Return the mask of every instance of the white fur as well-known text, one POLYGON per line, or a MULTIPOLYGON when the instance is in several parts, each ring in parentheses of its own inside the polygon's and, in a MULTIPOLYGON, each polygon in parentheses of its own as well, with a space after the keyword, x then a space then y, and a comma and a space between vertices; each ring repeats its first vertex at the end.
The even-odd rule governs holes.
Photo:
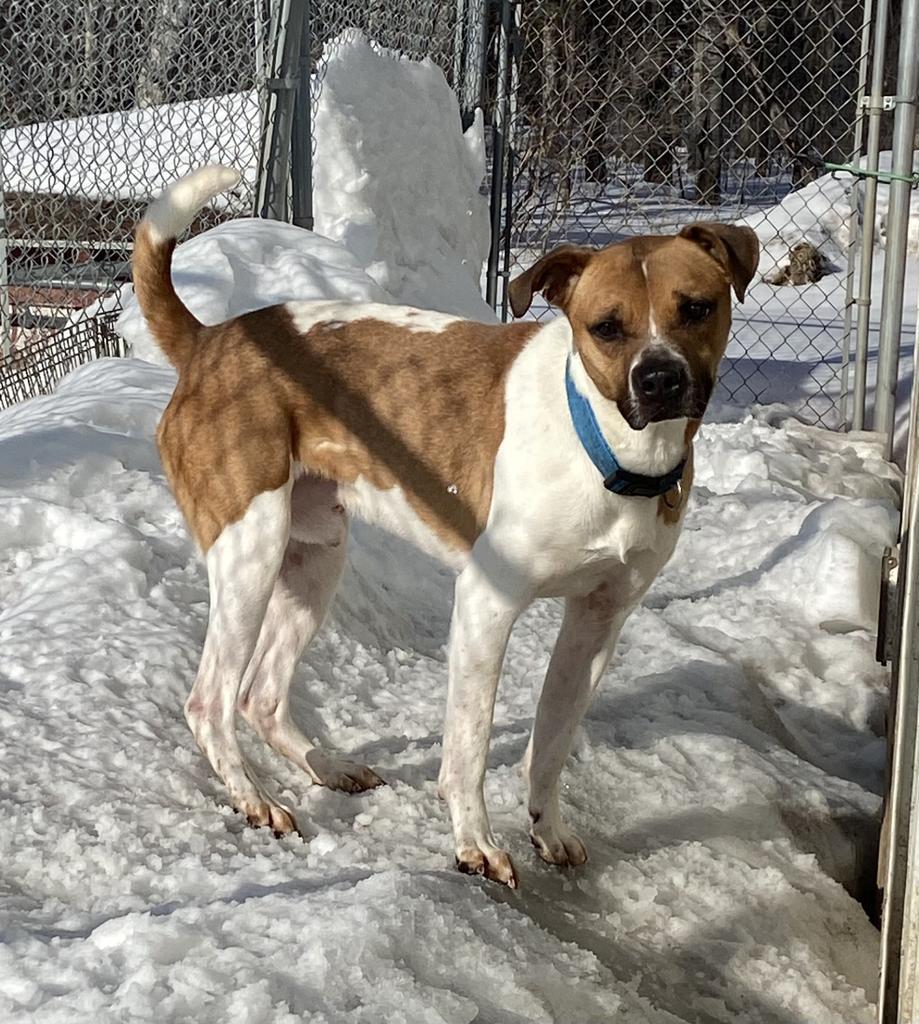
POLYGON ((288 542, 291 487, 291 480, 278 489, 257 495, 241 519, 225 527, 205 556, 211 592, 208 628, 198 673, 185 707, 187 720, 198 744, 227 788, 234 806, 258 824, 269 824, 278 831, 290 831, 294 823, 289 811, 265 794, 248 766, 238 744, 235 723, 237 697, 244 672, 251 659, 288 542))
POLYGON ((198 211, 217 195, 235 186, 241 178, 239 170, 221 165, 208 165, 197 170, 177 181, 163 192, 147 209, 144 219, 150 230, 154 244, 160 244, 178 236, 189 227, 198 211))
MULTIPOLYGON (((572 359, 572 376, 577 388, 590 402, 602 432, 624 469, 649 475, 662 475, 675 468, 685 453, 686 418, 673 419, 649 424, 640 431, 633 430, 628 424, 616 404, 605 399, 585 370, 579 357, 575 354, 572 359)), ((563 327, 570 336, 570 325, 562 319, 563 327)))
POLYGON ((451 325, 460 321, 460 317, 433 311, 421 310, 405 306, 365 302, 352 302, 337 300, 290 301, 284 306, 292 318, 295 328, 301 333, 305 333, 318 323, 324 323, 332 329, 337 329, 347 323, 362 319, 374 319, 412 331, 439 333, 451 325))
POLYGON ((341 485, 338 491, 339 499, 351 515, 374 526, 378 526, 408 541, 449 567, 458 570, 464 567, 468 560, 468 552, 462 549, 451 548, 434 533, 415 512, 401 488, 397 487, 386 490, 380 490, 374 487, 361 476, 351 484, 341 485))

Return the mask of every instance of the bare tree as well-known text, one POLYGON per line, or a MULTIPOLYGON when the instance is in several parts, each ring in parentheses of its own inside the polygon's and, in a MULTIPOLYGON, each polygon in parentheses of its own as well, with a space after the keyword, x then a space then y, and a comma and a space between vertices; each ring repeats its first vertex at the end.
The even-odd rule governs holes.
POLYGON ((137 106, 148 107, 163 103, 166 98, 169 64, 180 50, 182 38, 182 30, 186 22, 190 0, 156 0, 156 3, 146 56, 138 74, 135 95, 137 106))

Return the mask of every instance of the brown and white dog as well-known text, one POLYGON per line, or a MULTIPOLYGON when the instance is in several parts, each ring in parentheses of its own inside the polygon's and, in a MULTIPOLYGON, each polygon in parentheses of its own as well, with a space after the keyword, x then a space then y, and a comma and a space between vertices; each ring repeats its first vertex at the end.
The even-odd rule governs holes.
POLYGON ((540 698, 525 761, 531 840, 545 862, 581 865, 587 851, 559 814, 559 777, 575 732, 613 650, 620 629, 674 549, 692 479, 691 448, 729 336, 732 285, 741 300, 758 262, 758 240, 748 228, 694 223, 675 236, 634 238, 600 250, 567 245, 545 256, 509 286, 513 311, 520 316, 538 291, 566 314, 544 325, 532 322, 495 326, 407 307, 333 301, 291 302, 243 315, 216 326, 203 326, 179 300, 170 278, 174 242, 204 204, 238 180, 230 168, 206 167, 178 182, 152 204, 137 230, 134 264, 135 292, 153 335, 178 372, 178 384, 157 430, 161 458, 176 499, 207 561, 211 609, 201 665, 184 710, 190 727, 238 811, 281 834, 297 830, 293 814, 265 791, 241 752, 235 730, 239 712, 262 739, 324 786, 358 792, 382 783, 373 770, 317 750, 290 719, 288 691, 298 659, 323 622, 344 565, 349 516, 375 523, 433 553, 458 570, 449 645, 449 682, 440 787, 450 809, 459 869, 516 886, 515 867, 490 830, 482 791, 495 695, 509 633, 520 612, 538 596, 564 597, 564 619, 540 698), (626 471, 661 478, 685 461, 682 479, 661 497, 612 494, 577 434, 566 394, 567 380, 589 407, 604 438, 626 471))

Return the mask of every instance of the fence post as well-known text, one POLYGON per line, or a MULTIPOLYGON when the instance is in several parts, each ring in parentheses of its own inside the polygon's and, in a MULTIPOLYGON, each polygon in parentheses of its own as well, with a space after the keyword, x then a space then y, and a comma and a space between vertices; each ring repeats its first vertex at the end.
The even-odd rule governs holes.
POLYGON ((493 125, 491 199, 490 205, 491 223, 491 237, 486 276, 486 300, 493 309, 497 309, 497 289, 501 248, 501 236, 505 196, 506 174, 505 162, 510 103, 511 21, 511 0, 500 0, 500 29, 496 97, 493 125))
POLYGON ((919 0, 904 0, 902 10, 892 159, 887 237, 887 250, 884 272, 879 343, 874 429, 886 434, 885 453, 889 459, 892 453, 903 309, 903 299, 907 245, 916 116, 917 88, 919 77, 919 0))
POLYGON ((297 91, 300 83, 299 62, 303 20, 306 0, 279 0, 272 23, 271 54, 266 100, 263 108, 259 147, 255 210, 257 216, 287 221, 290 175, 290 159, 297 91))
MULTIPOLYGON (((853 210, 852 220, 853 228, 847 252, 846 302, 844 320, 844 355, 841 388, 841 420, 843 427, 850 421, 853 430, 862 430, 864 426, 868 339, 870 319, 871 282, 875 236, 877 178, 864 178, 865 196, 863 211, 867 215, 869 204, 868 185, 873 189, 870 199, 871 215, 864 217, 859 240, 857 210, 853 210), (855 312, 856 350, 855 355, 855 377, 850 415, 849 408, 849 369, 851 350, 853 305, 855 312), (860 239, 861 245, 857 298, 854 294, 855 255, 860 239)), ((878 0, 874 22, 875 51, 871 72, 870 93, 865 92, 872 30, 872 0, 866 0, 859 67, 858 101, 860 105, 856 113, 856 126, 851 163, 856 164, 861 158, 865 116, 860 102, 868 95, 868 115, 867 168, 876 170, 878 162, 886 33, 888 20, 889 0, 878 0)), ((852 196, 857 197, 862 181, 855 179, 852 196)))
POLYGON ((0 357, 9 355, 12 349, 12 319, 9 286, 7 245, 8 231, 5 209, 5 205, 2 162, 0 165, 0 357))
MULTIPOLYGON (((888 782, 881 836, 878 883, 884 894, 881 928, 878 1024, 898 1024, 915 1021, 919 1007, 919 811, 919 740, 916 735, 919 713, 919 513, 916 486, 919 475, 919 404, 914 386, 910 411, 905 488, 901 523, 897 590, 899 595, 898 634, 891 672, 888 763, 888 782)), ((919 351, 919 334, 914 341, 914 362, 919 351)))
POLYGON ((312 231, 314 224, 312 199, 313 185, 312 173, 311 66, 311 0, 304 0, 299 53, 299 84, 297 89, 292 132, 291 175, 292 199, 292 223, 312 231))

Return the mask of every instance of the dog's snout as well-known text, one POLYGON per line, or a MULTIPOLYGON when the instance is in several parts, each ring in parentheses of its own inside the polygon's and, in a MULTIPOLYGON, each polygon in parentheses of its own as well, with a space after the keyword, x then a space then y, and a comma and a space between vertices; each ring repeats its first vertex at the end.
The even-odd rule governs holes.
POLYGON ((656 402, 671 402, 679 397, 685 392, 688 382, 688 377, 684 363, 670 357, 664 356, 658 357, 652 356, 643 360, 633 369, 633 384, 635 392, 643 399, 656 402))

